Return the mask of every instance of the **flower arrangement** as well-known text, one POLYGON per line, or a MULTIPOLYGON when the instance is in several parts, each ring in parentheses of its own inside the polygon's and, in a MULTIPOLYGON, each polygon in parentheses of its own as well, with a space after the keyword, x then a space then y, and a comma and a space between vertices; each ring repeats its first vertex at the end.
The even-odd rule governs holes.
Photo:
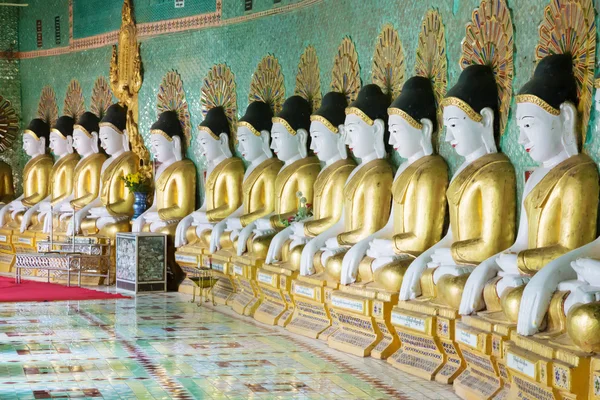
POLYGON ((312 203, 307 203, 307 199, 303 196, 302 192, 298 191, 296 195, 298 199, 298 208, 296 214, 286 219, 281 219, 280 217, 280 222, 286 227, 290 226, 294 222, 299 222, 313 216, 312 207, 312 203))
POLYGON ((150 190, 150 179, 140 172, 132 173, 120 178, 125 182, 125 186, 133 193, 148 193, 150 190))

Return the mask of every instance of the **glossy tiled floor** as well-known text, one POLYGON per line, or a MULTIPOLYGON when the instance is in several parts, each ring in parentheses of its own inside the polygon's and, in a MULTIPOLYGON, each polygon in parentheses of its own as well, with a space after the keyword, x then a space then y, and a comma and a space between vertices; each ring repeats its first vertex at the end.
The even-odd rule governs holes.
POLYGON ((143 294, 132 300, 10 304, 0 304, 0 399, 210 399, 284 398, 330 399, 454 399, 451 387, 425 381, 400 372, 377 360, 357 358, 329 349, 325 344, 288 333, 283 329, 263 326, 251 319, 237 316, 224 307, 200 307, 189 302, 190 296, 175 294, 143 294))

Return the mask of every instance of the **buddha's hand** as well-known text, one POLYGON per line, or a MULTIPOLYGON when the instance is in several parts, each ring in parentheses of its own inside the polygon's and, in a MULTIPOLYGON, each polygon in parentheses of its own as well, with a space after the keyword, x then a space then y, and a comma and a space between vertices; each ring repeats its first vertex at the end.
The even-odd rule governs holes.
POLYGON ((53 216, 52 214, 48 212, 46 216, 44 217, 43 222, 43 232, 48 234, 52 233, 54 227, 53 226, 53 216))
POLYGON ((312 240, 307 243, 306 244, 301 254, 300 270, 300 274, 304 276, 314 275, 316 271, 313 264, 314 256, 319 249, 316 245, 316 240, 312 240))
POLYGON ((504 273, 509 274, 516 274, 516 275, 520 274, 517 261, 518 259, 518 254, 511 252, 504 252, 499 255, 496 260, 497 264, 504 273))
POLYGON ((270 264, 274 262, 279 261, 278 256, 280 253, 283 246, 286 241, 290 236, 293 227, 290 226, 277 233, 273 238, 269 246, 265 260, 265 263, 270 264))
POLYGON ((159 219, 151 222, 150 223, 150 231, 152 232, 156 232, 161 229, 167 226, 167 222, 160 219, 159 219))
POLYGON ((472 271, 464 287, 460 305, 459 308, 459 313, 462 315, 469 315, 482 309, 485 305, 483 298, 483 291, 485 286, 488 281, 496 276, 499 268, 493 256, 484 261, 472 271))
POLYGON ((8 204, 11 211, 16 212, 24 210, 26 208, 23 204, 21 200, 14 200, 8 204))
POLYGON ((217 251, 220 247, 220 240, 221 236, 225 230, 226 225, 228 225, 227 220, 223 220, 215 224, 211 233, 210 243, 209 250, 211 254, 217 251))
POLYGON ((35 209, 33 208, 29 208, 25 213, 22 219, 21 220, 20 231, 22 234, 26 230, 30 223, 31 219, 32 216, 35 211, 35 209))
POLYGON ((393 241, 386 239, 373 239, 369 244, 369 248, 366 255, 372 258, 377 258, 387 256, 394 256, 395 254, 393 246, 393 241))
POLYGON ((451 249, 447 247, 439 248, 435 250, 431 257, 431 261, 435 264, 442 265, 451 265, 456 264, 452 257, 451 249))
POLYGON ((261 218, 256 221, 256 227, 255 229, 263 231, 269 231, 273 229, 269 218, 261 218))
POLYGON ((49 202, 42 202, 41 204, 40 202, 39 212, 41 212, 45 213, 50 212, 51 208, 51 203, 49 202))
POLYGON ((335 237, 330 238, 325 241, 325 247, 328 249, 336 249, 340 247, 341 247, 337 239, 337 236, 333 236, 335 237))
POLYGON ((577 274, 578 280, 582 281, 594 286, 600 286, 600 261, 592 258, 578 258, 570 264, 577 274))
POLYGON ((67 228, 67 235, 71 236, 71 235, 79 233, 81 229, 81 224, 83 220, 85 215, 82 209, 79 211, 75 212, 74 216, 69 222, 67 228))
MULTIPOLYGON (((59 208, 59 212, 64 213, 71 213, 75 210, 74 209, 70 203, 71 202, 64 202, 63 204, 62 202, 59 208)), ((61 217, 62 218, 63 218, 62 214, 61 217)))
POLYGON ((226 219, 226 229, 230 231, 242 230, 243 226, 240 218, 232 217, 226 219))
POLYGON ((187 244, 187 240, 186 235, 188 229, 191 225, 193 221, 193 215, 188 215, 181 220, 178 224, 176 229, 175 240, 175 247, 180 247, 187 244))
POLYGON ((206 212, 202 211, 196 211, 192 213, 193 223, 195 225, 205 224, 209 223, 209 221, 207 217, 206 212))
POLYGON ((111 216, 107 209, 104 207, 94 207, 89 210, 90 217, 93 218, 98 218, 109 217, 111 216))
POLYGON ((141 232, 145 222, 145 218, 143 214, 141 215, 133 221, 132 226, 132 232, 141 232))
POLYGON ((302 238, 306 236, 305 234, 304 227, 304 223, 300 222, 293 222, 291 225, 292 235, 299 238, 302 238))
POLYGON ((146 211, 148 212, 144 213, 144 218, 146 222, 150 223, 154 222, 161 221, 161 219, 157 211, 146 211))

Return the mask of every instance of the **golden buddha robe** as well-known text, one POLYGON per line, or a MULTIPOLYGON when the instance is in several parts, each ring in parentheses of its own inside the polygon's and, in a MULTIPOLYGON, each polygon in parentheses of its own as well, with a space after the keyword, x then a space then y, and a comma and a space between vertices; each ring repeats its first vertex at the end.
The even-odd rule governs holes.
POLYGON ((13 178, 11 167, 6 163, 0 160, 0 204, 6 204, 13 200, 15 195, 14 191, 13 178))
MULTIPOLYGON (((242 160, 237 157, 230 157, 218 164, 211 172, 206 180, 205 189, 206 218, 211 223, 215 223, 224 219, 241 206, 242 202, 242 185, 244 174, 244 168, 242 160)), ((205 230, 198 237, 196 226, 190 226, 187 231, 186 234, 188 244, 198 246, 204 248, 208 248, 210 241, 210 234, 211 230, 205 230)))
MULTIPOLYGON (((126 175, 136 173, 138 169, 139 159, 135 153, 128 151, 117 157, 104 171, 101 176, 100 198, 102 205, 112 217, 132 217, 133 213, 134 195, 125 187, 125 183, 123 179, 126 175)), ((85 234, 98 234, 114 239, 117 232, 126 232, 130 230, 129 218, 126 218, 116 222, 107 224, 100 229, 96 229, 96 218, 86 218, 82 221, 81 228, 85 234)))
MULTIPOLYGON (((324 232, 340 220, 342 212, 342 208, 338 205, 343 203, 343 196, 345 183, 349 176, 356 166, 355 162, 350 159, 341 159, 328 166, 318 175, 314 185, 313 219, 303 223, 304 233, 307 238, 312 238, 324 232)), ((290 262, 288 267, 295 271, 300 270, 300 263, 301 255, 304 245, 298 245, 290 250, 289 246, 292 240, 288 240, 284 245, 282 249, 282 261, 290 262)))
MULTIPOLYGON (((286 228, 282 221, 296 215, 299 205, 298 192, 302 192, 302 197, 306 198, 307 203, 313 203, 314 184, 320 171, 320 163, 316 157, 307 157, 296 161, 281 170, 277 175, 275 182, 275 210, 274 208, 275 215, 270 216, 270 222, 273 229, 278 230, 286 228)), ((253 237, 251 249, 256 256, 266 256, 272 235, 266 235, 257 238, 253 237)))
MULTIPOLYGON (((581 154, 571 157, 561 163, 548 172, 526 197, 524 203, 528 226, 528 249, 519 252, 517 260, 519 270, 526 275, 533 275, 551 261, 568 252, 589 243, 595 239, 599 190, 599 176, 595 163, 586 155, 581 154)), ((509 321, 516 323, 524 286, 506 290, 501 301, 498 297, 495 288, 498 278, 487 284, 484 290, 484 299, 489 310, 495 311, 502 308, 509 321)))
POLYGON ((74 179, 73 198, 70 203, 74 210, 79 210, 98 197, 99 193, 101 177, 101 169, 103 164, 106 160, 106 156, 101 153, 94 153, 83 159, 78 162, 75 168, 74 175, 74 179))
POLYGON ((392 188, 393 198, 393 233, 392 240, 395 254, 410 256, 405 259, 399 260, 379 268, 373 273, 371 267, 374 258, 366 257, 360 262, 358 280, 364 282, 375 281, 375 285, 391 292, 398 292, 405 272, 411 262, 424 251, 431 247, 441 239, 446 211, 446 198, 445 194, 448 186, 448 168, 446 162, 438 155, 429 155, 421 158, 409 166, 396 178, 392 188))
MULTIPOLYGON (((343 200, 344 226, 345 231, 337 236, 337 242, 346 250, 363 239, 381 229, 386 225, 390 212, 392 197, 393 173, 391 166, 386 160, 376 159, 364 165, 349 179, 344 188, 343 200)), ((328 277, 338 282, 340 278, 342 261, 346 251, 335 254, 326 261, 326 270, 328 277)), ((315 266, 318 271, 323 270, 321 263, 321 252, 317 252, 315 259, 315 266)))
MULTIPOLYGON (((53 158, 47 154, 43 154, 29 160, 25 166, 23 172, 23 197, 21 201, 25 207, 32 207, 47 197, 49 193, 49 187, 50 175, 53 165, 53 158)), ((11 218, 11 214, 6 214, 6 219, 5 226, 10 226, 11 229, 20 229, 21 218, 25 212, 18 212, 14 220, 11 218)))
MULTIPOLYGON (((190 160, 185 159, 175 162, 166 168, 157 179, 155 183, 155 203, 159 217, 162 221, 166 221, 167 225, 157 231, 174 237, 178 221, 193 212, 195 207, 196 179, 196 169, 194 163, 190 160)), ((145 223, 141 231, 150 232, 150 223, 145 223)))
POLYGON ((278 158, 269 158, 256 167, 243 182, 243 198, 242 202, 243 206, 243 214, 240 218, 240 222, 244 227, 257 220, 273 212, 275 205, 275 182, 277 175, 283 164, 278 158))
MULTIPOLYGON (((516 197, 516 183, 514 167, 503 153, 494 153, 480 157, 459 173, 450 184, 447 193, 451 229, 454 241, 450 248, 453 259, 459 265, 476 265, 488 258, 508 248, 514 242, 515 232, 516 197)), ((424 297, 435 297, 436 293, 443 303, 454 308, 458 308, 468 273, 457 277, 448 275, 441 277, 436 286, 433 282, 433 269, 427 269, 420 280, 424 297)))

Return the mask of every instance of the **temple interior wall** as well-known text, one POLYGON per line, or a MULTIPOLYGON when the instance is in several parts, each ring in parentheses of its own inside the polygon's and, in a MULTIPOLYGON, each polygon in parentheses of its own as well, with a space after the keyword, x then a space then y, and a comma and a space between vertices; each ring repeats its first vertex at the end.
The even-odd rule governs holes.
MULTIPOLYGON (((173 0, 133 0, 136 23, 158 23, 164 20, 217 12, 222 15, 216 26, 140 38, 144 80, 139 96, 140 129, 147 143, 149 136, 149 127, 157 118, 156 97, 162 77, 173 68, 181 74, 190 108, 194 135, 202 118, 200 110, 200 89, 203 78, 213 64, 226 62, 236 76, 238 112, 241 116, 246 109, 251 76, 259 60, 268 53, 274 54, 281 64, 285 80, 286 97, 293 94, 299 58, 307 44, 315 46, 321 71, 321 87, 324 95, 329 89, 334 55, 342 39, 349 35, 357 46, 363 84, 370 83, 371 64, 377 37, 384 24, 391 22, 398 31, 404 48, 407 77, 412 75, 421 20, 428 8, 437 8, 442 16, 446 32, 449 76, 448 88, 455 84, 461 69, 458 65, 465 25, 480 0, 287 0, 274 4, 274 0, 254 0, 252 12, 244 12, 244 0, 185 0, 185 8, 175 9, 173 0)), ((0 35, 0 52, 18 35, 18 47, 23 57, 17 61, 0 60, 0 94, 10 99, 21 114, 22 126, 35 116, 41 90, 46 84, 54 87, 61 112, 68 83, 73 77, 81 83, 88 108, 93 83, 100 74, 108 78, 112 42, 98 48, 81 50, 63 49, 71 41, 104 34, 119 29, 122 0, 27 0, 30 6, 17 10, 0 7, 0 25, 9 35, 0 35), (43 47, 37 48, 36 20, 42 20, 43 47), (60 41, 55 34, 54 26, 57 15, 61 22, 60 41), (58 53, 47 56, 32 56, 38 49, 58 53), (69 28, 69 1, 73 9, 72 35, 69 28), (53 2, 52 13, 48 13, 48 2, 53 2)), ((512 13, 515 44, 513 94, 529 79, 535 67, 535 48, 538 38, 537 28, 548 0, 507 0, 512 13)), ((519 196, 522 190, 525 171, 535 165, 518 142, 518 129, 514 119, 514 99, 508 126, 501 140, 501 149, 510 157, 518 172, 519 196)), ((600 163, 600 137, 593 112, 584 150, 600 163)), ((14 150, 2 156, 10 161, 18 177, 26 160, 18 142, 14 150)), ((448 162, 453 173, 462 160, 441 140, 440 152, 448 162)), ((193 143, 187 154, 200 168, 204 163, 193 143)), ((394 155, 394 163, 401 161, 394 155)))

